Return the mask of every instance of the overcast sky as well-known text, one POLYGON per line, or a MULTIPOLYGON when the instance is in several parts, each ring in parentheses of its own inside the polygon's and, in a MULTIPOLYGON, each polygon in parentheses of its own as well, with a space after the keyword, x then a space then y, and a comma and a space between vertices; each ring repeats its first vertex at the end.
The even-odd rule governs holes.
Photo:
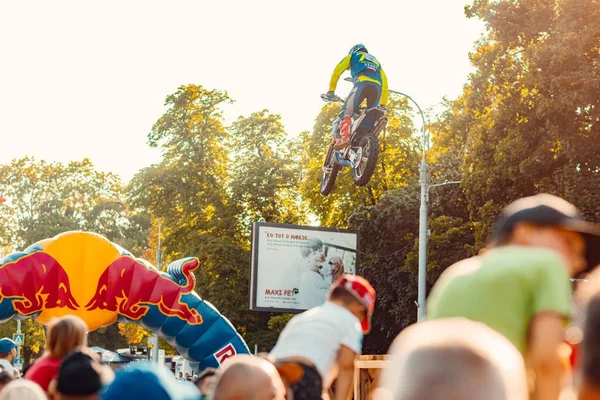
MULTIPOLYGON (((467 0, 368 1, 304 0, 132 1, 1 0, 0 8, 0 164, 28 155, 41 159, 66 162, 87 157, 100 169, 117 173, 128 181, 136 171, 160 160, 160 152, 147 146, 147 133, 164 110, 164 99, 180 85, 192 83, 227 91, 236 103, 225 108, 227 124, 243 115, 266 108, 281 115, 287 131, 293 135, 311 128, 322 105, 319 95, 326 90, 332 70, 354 44, 363 43, 380 61, 388 76, 390 88, 410 94, 424 108, 438 104, 444 96, 454 98, 459 95, 471 69, 467 56, 485 28, 480 21, 466 19, 463 12, 467 0)), ((351 85, 343 81, 336 90, 339 95, 346 95, 351 85)))

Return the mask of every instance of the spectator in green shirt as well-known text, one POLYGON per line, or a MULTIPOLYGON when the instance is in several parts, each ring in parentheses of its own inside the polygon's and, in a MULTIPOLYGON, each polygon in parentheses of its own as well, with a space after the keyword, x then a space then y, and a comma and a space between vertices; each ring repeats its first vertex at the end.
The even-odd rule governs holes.
POLYGON ((434 287, 428 301, 428 318, 464 317, 484 323, 508 338, 522 353, 528 366, 535 374, 534 399, 555 400, 559 397, 561 365, 557 350, 563 339, 565 323, 570 316, 571 292, 570 277, 591 269, 600 263, 600 227, 582 220, 578 211, 573 205, 555 196, 541 194, 518 200, 507 206, 494 227, 493 245, 481 255, 458 262, 444 272, 434 287))

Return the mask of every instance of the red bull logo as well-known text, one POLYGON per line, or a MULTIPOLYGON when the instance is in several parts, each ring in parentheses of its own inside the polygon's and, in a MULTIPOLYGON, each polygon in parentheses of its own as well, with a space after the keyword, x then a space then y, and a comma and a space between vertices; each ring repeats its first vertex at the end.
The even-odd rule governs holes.
POLYGON ((201 300, 194 291, 195 281, 193 271, 199 267, 199 259, 190 257, 171 262, 165 272, 160 272, 143 259, 135 258, 122 248, 100 235, 90 232, 73 231, 63 233, 51 238, 42 240, 29 247, 22 253, 13 253, 0 261, 0 319, 5 320, 16 315, 32 317, 39 323, 48 324, 55 318, 67 315, 76 315, 86 323, 89 331, 118 322, 120 316, 144 326, 151 326, 155 332, 162 336, 174 338, 178 349, 183 354, 188 354, 201 368, 217 366, 239 353, 249 353, 247 346, 228 320, 224 317, 210 304, 201 300))
POLYGON ((52 257, 44 252, 38 251, 21 257, 15 261, 0 265, 0 302, 7 298, 13 299, 13 306, 18 313, 25 316, 38 313, 45 309, 60 308, 66 307, 72 310, 77 310, 79 306, 72 293, 68 275, 62 266, 52 257))
POLYGON ((198 259, 192 259, 182 265, 182 272, 186 280, 186 284, 182 286, 139 261, 131 257, 121 256, 107 267, 100 277, 95 293, 86 306, 86 310, 91 311, 96 309, 113 311, 133 320, 138 320, 147 314, 149 310, 149 305, 156 305, 162 314, 177 317, 191 324, 201 324, 203 320, 201 315, 195 310, 182 301, 182 296, 190 293, 194 290, 195 280, 192 271, 198 267, 199 263, 198 259))
POLYGON ((66 232, 51 239, 46 239, 36 243, 35 250, 28 254, 15 254, 11 260, 0 264, 0 303, 11 304, 13 312, 25 316, 34 316, 39 323, 47 324, 54 318, 69 314, 78 316, 85 321, 90 331, 116 322, 119 315, 135 321, 141 320, 153 310, 152 314, 175 317, 194 325, 203 324, 204 320, 198 308, 197 297, 185 296, 193 293, 195 282, 193 272, 199 265, 199 259, 189 258, 175 261, 168 266, 168 273, 158 271, 143 260, 124 254, 123 250, 100 235, 88 232, 66 232))

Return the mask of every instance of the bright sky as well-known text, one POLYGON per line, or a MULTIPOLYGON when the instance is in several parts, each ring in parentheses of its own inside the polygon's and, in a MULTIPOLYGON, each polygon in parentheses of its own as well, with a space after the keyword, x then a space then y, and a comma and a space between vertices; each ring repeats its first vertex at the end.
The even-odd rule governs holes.
MULTIPOLYGON (((164 99, 180 85, 192 83, 227 91, 237 103, 225 109, 227 124, 243 115, 266 108, 281 115, 287 131, 293 135, 311 128, 322 105, 319 95, 326 91, 331 71, 355 43, 363 43, 381 62, 388 76, 390 88, 410 94, 424 108, 438 104, 444 96, 454 98, 459 95, 471 69, 467 56, 484 29, 480 21, 466 19, 462 10, 469 0, 360 1, 348 0, 280 0, 154 1, 114 0, 92 1, 2 0, 0 7, 0 164, 27 155, 46 160, 67 162, 89 157, 98 169, 118 173, 126 181, 139 169, 159 161, 160 153, 146 145, 146 135, 164 110, 164 99)), ((352 86, 342 81, 336 93, 344 97, 352 86)))

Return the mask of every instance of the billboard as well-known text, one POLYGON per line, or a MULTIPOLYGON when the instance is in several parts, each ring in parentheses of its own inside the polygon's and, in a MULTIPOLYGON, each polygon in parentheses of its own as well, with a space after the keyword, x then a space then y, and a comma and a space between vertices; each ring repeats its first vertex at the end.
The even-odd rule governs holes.
POLYGON ((355 274, 358 263, 358 235, 354 232, 341 229, 257 222, 253 224, 252 237, 250 309, 256 311, 285 312, 300 312, 322 304, 332 283, 344 273, 355 274))

